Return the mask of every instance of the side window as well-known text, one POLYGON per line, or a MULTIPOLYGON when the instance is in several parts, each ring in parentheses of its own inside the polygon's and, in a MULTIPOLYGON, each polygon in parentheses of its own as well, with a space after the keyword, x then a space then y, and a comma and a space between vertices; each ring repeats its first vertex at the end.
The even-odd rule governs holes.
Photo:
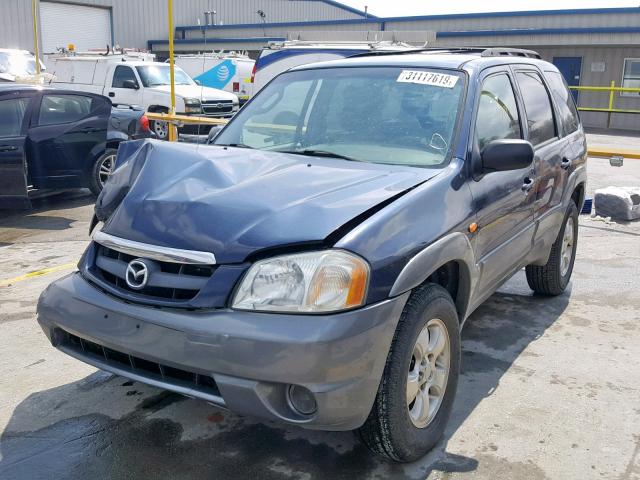
POLYGON ((536 72, 528 71, 521 71, 516 74, 522 96, 529 129, 529 140, 534 146, 542 143, 555 137, 556 133, 553 110, 549 95, 540 75, 536 72))
POLYGON ((77 121, 87 116, 91 113, 92 97, 80 95, 68 95, 45 95, 42 99, 39 114, 39 126, 46 125, 69 123, 77 121))
POLYGON ((508 76, 504 74, 498 74, 489 77, 484 80, 481 91, 475 129, 477 139, 480 149, 493 140, 502 139, 522 139, 520 123, 514 91, 508 76))
POLYGON ((553 95, 559 108, 562 122, 564 129, 566 135, 576 131, 579 128, 580 122, 577 109, 573 98, 561 74, 557 72, 553 72, 547 71, 545 75, 547 79, 553 95))
POLYGON ((21 128, 30 98, 11 98, 13 99, 0 100, 0 138, 6 138, 20 136, 21 128))
POLYGON ((126 88, 123 83, 127 80, 132 80, 136 83, 138 83, 134 72, 131 67, 121 65, 116 67, 114 72, 112 84, 112 88, 126 88))

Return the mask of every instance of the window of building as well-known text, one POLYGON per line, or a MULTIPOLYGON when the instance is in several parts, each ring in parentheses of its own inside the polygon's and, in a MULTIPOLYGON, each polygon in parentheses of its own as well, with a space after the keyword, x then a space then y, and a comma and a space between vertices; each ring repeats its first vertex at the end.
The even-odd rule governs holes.
POLYGON ((553 109, 549 95, 541 77, 537 72, 529 71, 521 71, 516 73, 524 104, 529 133, 529 141, 535 146, 556 137, 556 133, 553 109))
MULTIPOLYGON (((627 88, 640 88, 640 58, 635 59, 633 58, 628 58, 624 60, 622 84, 622 87, 627 88)), ((621 92, 621 96, 639 96, 640 93, 636 92, 621 92)))
POLYGON ((494 140, 503 139, 521 139, 521 128, 515 96, 509 77, 505 74, 499 74, 488 77, 483 83, 476 122, 475 132, 479 147, 482 150, 486 144, 494 140))

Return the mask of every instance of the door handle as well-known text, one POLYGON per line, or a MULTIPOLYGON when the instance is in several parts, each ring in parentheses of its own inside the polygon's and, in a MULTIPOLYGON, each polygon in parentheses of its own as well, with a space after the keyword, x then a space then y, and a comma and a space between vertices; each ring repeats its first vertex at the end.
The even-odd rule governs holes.
POLYGON ((522 187, 522 189, 525 193, 526 192, 530 191, 534 184, 534 180, 528 177, 527 176, 524 180, 522 187))
POLYGON ((0 152, 7 152, 19 150, 17 146, 7 145, 0 145, 0 152))
POLYGON ((115 97, 115 93, 113 92, 109 92, 108 95, 110 97, 115 97))
POLYGON ((80 132, 89 134, 90 133, 95 133, 100 131, 102 129, 88 127, 87 128, 81 129, 80 132))
POLYGON ((566 158, 563 158, 561 162, 561 168, 565 170, 569 169, 571 167, 572 163, 572 161, 566 158))

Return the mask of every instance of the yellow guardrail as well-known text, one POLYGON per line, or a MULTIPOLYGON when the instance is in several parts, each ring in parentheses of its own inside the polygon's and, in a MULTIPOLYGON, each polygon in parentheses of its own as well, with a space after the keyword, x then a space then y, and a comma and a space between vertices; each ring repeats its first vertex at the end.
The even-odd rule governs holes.
POLYGON ((609 87, 593 86, 571 86, 570 89, 577 91, 609 92, 609 100, 607 108, 586 107, 578 107, 579 111, 608 113, 607 122, 607 128, 610 128, 612 114, 640 114, 640 110, 636 109, 628 109, 614 108, 615 97, 615 93, 640 93, 640 88, 616 87, 616 82, 612 81, 609 87))
POLYGON ((162 121, 169 123, 169 141, 177 141, 178 137, 177 132, 178 127, 189 124, 192 125, 208 125, 212 126, 219 125, 224 125, 228 123, 228 119, 199 116, 182 115, 165 113, 147 112, 146 115, 149 120, 162 121))

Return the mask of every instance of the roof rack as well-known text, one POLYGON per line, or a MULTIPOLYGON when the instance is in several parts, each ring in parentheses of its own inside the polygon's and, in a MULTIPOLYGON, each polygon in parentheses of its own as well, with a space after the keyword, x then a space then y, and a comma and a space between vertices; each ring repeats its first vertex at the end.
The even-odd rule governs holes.
POLYGON ((479 54, 483 57, 514 56, 541 59, 541 55, 535 51, 515 48, 493 47, 454 47, 450 48, 431 47, 427 48, 414 48, 398 51, 373 51, 355 55, 354 57, 378 55, 393 55, 421 53, 440 54, 440 53, 453 54, 479 54))
POLYGON ((482 57, 507 56, 515 56, 531 58, 540 59, 542 58, 540 54, 532 50, 513 48, 493 47, 484 49, 481 54, 482 57))

